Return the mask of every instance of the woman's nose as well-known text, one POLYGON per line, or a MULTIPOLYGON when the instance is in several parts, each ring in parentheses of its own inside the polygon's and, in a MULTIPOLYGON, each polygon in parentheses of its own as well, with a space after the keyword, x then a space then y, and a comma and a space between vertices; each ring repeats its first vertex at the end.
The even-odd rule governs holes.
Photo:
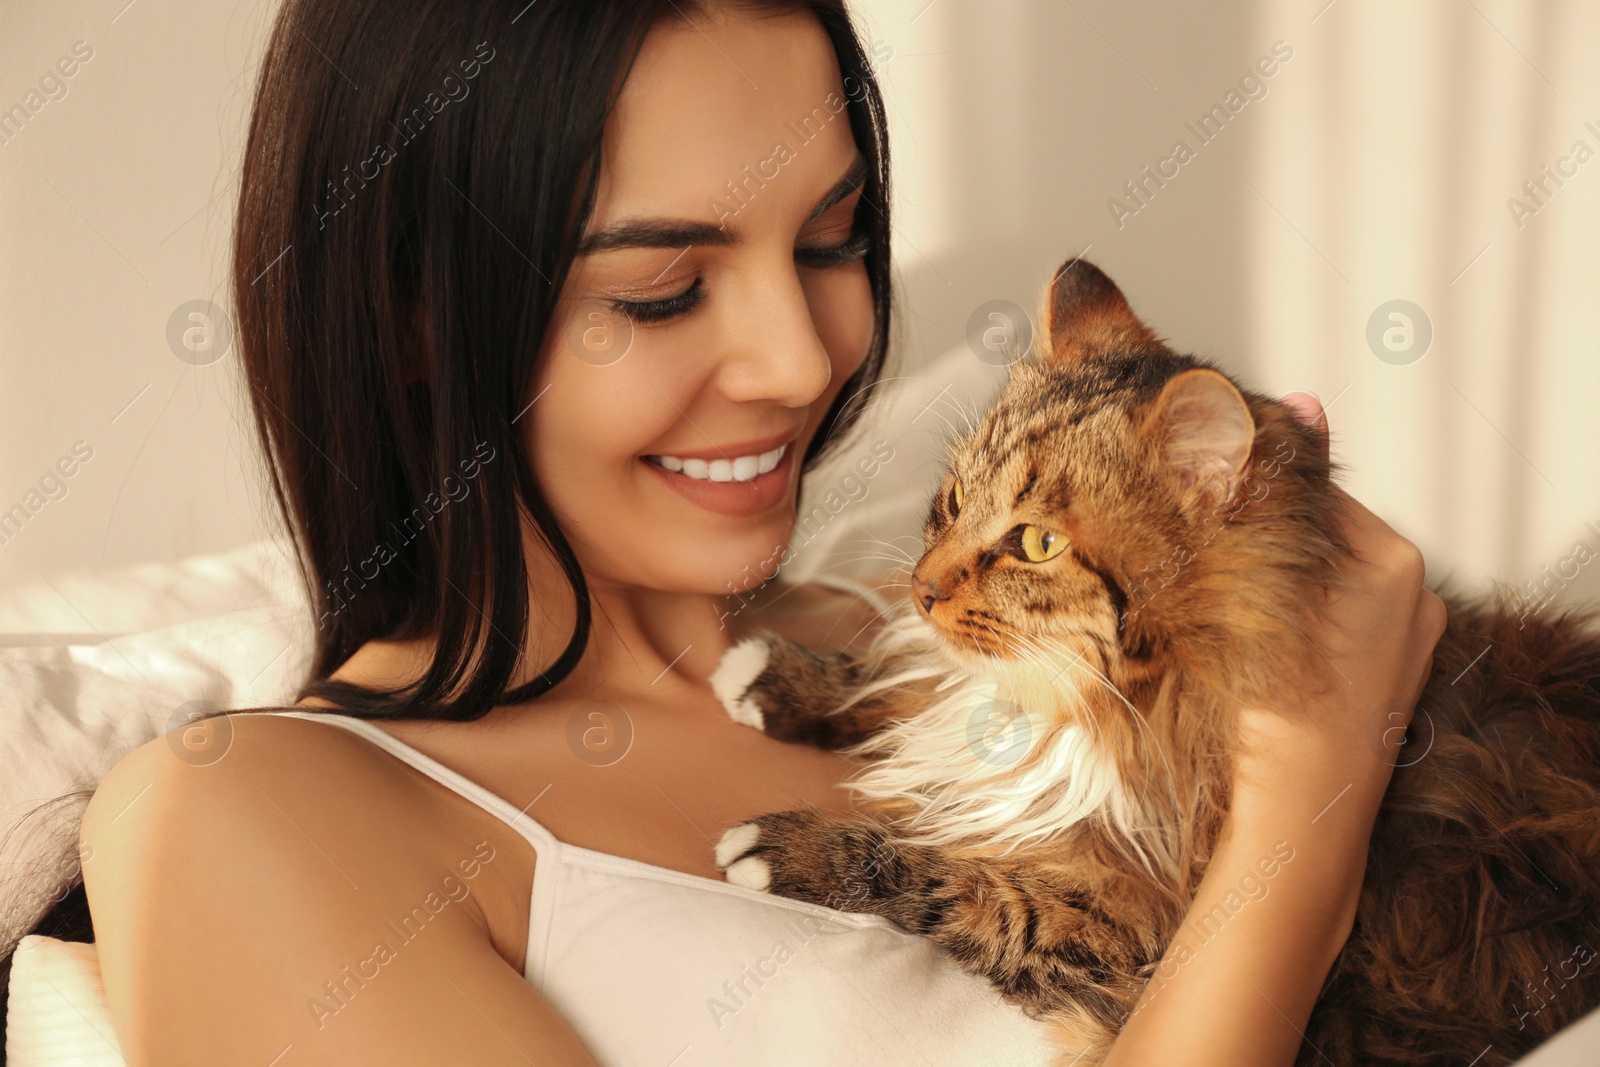
POLYGON ((736 401, 767 400, 798 408, 812 404, 824 393, 832 379, 833 369, 830 356, 820 337, 805 294, 797 278, 791 277, 787 282, 774 284, 740 316, 735 335, 728 339, 720 376, 724 393, 736 401))

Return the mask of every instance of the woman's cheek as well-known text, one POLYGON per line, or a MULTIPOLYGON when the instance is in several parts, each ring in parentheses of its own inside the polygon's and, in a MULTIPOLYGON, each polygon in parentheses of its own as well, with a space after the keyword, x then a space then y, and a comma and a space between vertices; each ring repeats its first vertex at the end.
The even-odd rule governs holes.
POLYGON ((857 263, 848 267, 815 272, 805 285, 807 297, 817 331, 833 366, 832 384, 835 389, 841 386, 865 360, 872 338, 875 323, 871 288, 864 264, 857 263))
POLYGON ((599 471, 619 444, 614 433, 607 433, 604 423, 584 414, 608 409, 607 398, 625 375, 626 358, 611 366, 594 366, 567 348, 564 331, 540 353, 539 369, 518 421, 536 480, 557 510, 574 519, 595 498, 592 489, 599 471))

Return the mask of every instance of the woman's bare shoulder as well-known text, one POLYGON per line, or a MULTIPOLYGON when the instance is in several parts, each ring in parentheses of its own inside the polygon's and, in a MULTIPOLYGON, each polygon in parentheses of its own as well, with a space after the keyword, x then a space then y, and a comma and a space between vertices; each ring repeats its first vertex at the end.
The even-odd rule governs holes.
POLYGON ((452 818, 412 772, 364 739, 336 726, 288 717, 233 713, 140 745, 111 768, 90 802, 80 835, 84 875, 109 1007, 128 1062, 269 1062, 293 1045, 296 1062, 335 1063, 368 1058, 407 1063, 455 1055, 464 1035, 494 1062, 510 1062, 509 1051, 473 1003, 518 1007, 542 1022, 541 1039, 523 1029, 533 1047, 552 1040, 561 1047, 563 1024, 494 946, 479 901, 497 850, 467 839, 484 825, 452 818), (465 862, 458 868, 447 862, 453 846, 465 862))
POLYGON ((426 843, 403 832, 406 824, 426 815, 424 794, 402 773, 403 767, 369 742, 335 726, 283 716, 235 713, 195 722, 147 742, 123 756, 102 779, 85 812, 80 838, 87 887, 103 891, 93 910, 98 934, 103 918, 116 928, 119 907, 177 875, 184 867, 177 852, 206 857, 202 877, 221 880, 270 860, 280 870, 310 872, 317 863, 349 884, 360 884, 346 872, 356 864, 388 877, 424 858, 426 843), (376 847, 369 857, 357 846, 353 826, 376 847))
POLYGON ((169 811, 174 804, 222 802, 253 793, 264 800, 283 793, 302 798, 313 796, 344 807, 365 801, 376 787, 387 792, 403 790, 404 776, 395 772, 398 766, 371 743, 336 726, 292 717, 255 713, 230 713, 191 723, 149 741, 127 753, 104 776, 91 801, 84 822, 108 826, 151 812, 136 823, 169 811))
POLYGON ((103 881, 132 879, 144 885, 166 873, 147 856, 180 846, 210 851, 212 864, 230 863, 244 870, 270 859, 283 867, 336 875, 330 886, 361 884, 353 871, 366 871, 385 884, 416 879, 473 855, 473 846, 486 836, 494 847, 529 850, 521 837, 488 812, 347 728, 311 719, 255 713, 231 713, 192 723, 150 741, 128 753, 105 775, 86 809, 81 835, 86 883, 90 864, 96 859, 141 857, 138 863, 107 862, 96 865, 103 881))

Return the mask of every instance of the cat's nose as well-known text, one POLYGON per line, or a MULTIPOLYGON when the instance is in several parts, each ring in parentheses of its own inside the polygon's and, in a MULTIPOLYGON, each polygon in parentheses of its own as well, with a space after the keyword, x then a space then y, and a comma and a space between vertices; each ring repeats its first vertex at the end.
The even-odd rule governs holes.
POLYGON ((913 574, 911 585, 913 596, 925 611, 931 611, 934 604, 940 598, 936 588, 924 582, 913 574))

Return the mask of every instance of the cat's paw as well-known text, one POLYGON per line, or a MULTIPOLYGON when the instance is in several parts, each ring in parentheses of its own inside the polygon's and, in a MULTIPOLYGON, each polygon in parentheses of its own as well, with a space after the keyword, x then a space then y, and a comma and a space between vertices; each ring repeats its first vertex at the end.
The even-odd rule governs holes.
POLYGON ((765 716, 755 689, 756 682, 766 670, 771 657, 771 640, 766 637, 752 637, 736 643, 726 651, 718 665, 709 678, 710 685, 729 716, 736 722, 761 730, 765 730, 765 716))
POLYGON ((885 873, 893 861, 893 846, 883 828, 869 823, 836 819, 812 808, 767 814, 725 831, 716 847, 716 863, 729 883, 838 910, 862 912, 874 910, 873 903, 884 899, 885 873))
POLYGON ((765 860, 750 853, 761 837, 759 822, 752 821, 741 824, 724 833, 716 846, 715 853, 717 866, 729 883, 760 891, 766 891, 770 884, 770 872, 765 860))
POLYGON ((758 729, 775 740, 836 750, 860 741, 871 724, 860 707, 850 708, 848 698, 860 685, 860 670, 841 653, 817 653, 783 636, 764 632, 737 642, 727 650, 708 680, 714 693, 732 721, 758 729))

